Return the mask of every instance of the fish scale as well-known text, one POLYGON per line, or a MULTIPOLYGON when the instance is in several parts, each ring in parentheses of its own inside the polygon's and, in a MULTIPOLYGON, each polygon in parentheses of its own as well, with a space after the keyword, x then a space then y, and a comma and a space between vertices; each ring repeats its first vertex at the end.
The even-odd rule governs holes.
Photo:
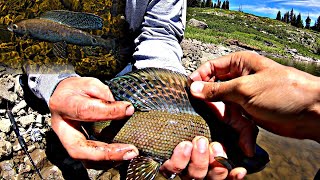
POLYGON ((178 144, 182 141, 191 141, 196 136, 206 136, 211 142, 211 137, 209 128, 205 121, 201 116, 197 115, 187 114, 189 113, 174 114, 164 111, 152 111, 154 110, 146 112, 138 112, 133 115, 121 129, 114 139, 114 142, 125 143, 133 144, 144 153, 145 153, 163 160, 169 159, 172 154, 172 151, 175 147, 178 144))
POLYGON ((236 166, 245 167, 249 173, 260 171, 269 161, 268 153, 258 146, 256 146, 256 154, 253 158, 246 157, 238 145, 238 134, 230 127, 218 120, 213 111, 209 108, 205 102, 195 99, 190 96, 189 88, 191 81, 187 76, 173 71, 156 68, 146 68, 118 77, 105 82, 109 87, 115 99, 119 101, 128 101, 132 103, 135 108, 135 113, 125 121, 114 121, 96 122, 88 129, 97 139, 108 143, 113 142, 131 144, 135 145, 139 149, 140 155, 132 160, 129 164, 127 175, 127 179, 133 179, 150 180, 154 178, 158 171, 161 163, 170 158, 175 147, 182 141, 191 141, 197 136, 203 136, 208 138, 209 142, 216 141, 220 142, 226 147, 228 155, 232 162, 225 158, 221 157, 214 158, 230 170, 234 167, 232 161, 236 166))

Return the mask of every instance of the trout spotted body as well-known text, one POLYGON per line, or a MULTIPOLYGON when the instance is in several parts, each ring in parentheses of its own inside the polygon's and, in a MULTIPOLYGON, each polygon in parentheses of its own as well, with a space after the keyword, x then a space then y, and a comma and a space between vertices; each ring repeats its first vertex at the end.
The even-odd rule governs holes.
POLYGON ((118 77, 106 82, 113 94, 116 100, 127 101, 131 102, 135 108, 135 113, 125 122, 117 121, 95 122, 91 128, 95 136, 99 140, 110 142, 126 143, 135 145, 139 150, 141 155, 131 161, 128 168, 127 179, 153 179, 157 173, 161 163, 170 158, 175 147, 182 141, 192 141, 195 136, 203 136, 208 138, 211 143, 212 140, 221 142, 226 146, 228 155, 231 161, 221 158, 215 159, 230 169, 233 165, 245 167, 250 172, 255 172, 261 170, 269 161, 269 157, 267 153, 257 146, 258 153, 252 158, 245 157, 238 145, 238 135, 229 127, 217 120, 217 119, 203 101, 193 99, 189 94, 189 86, 191 81, 184 75, 169 70, 153 68, 147 68, 118 77), (113 131, 114 135, 110 136, 113 131))

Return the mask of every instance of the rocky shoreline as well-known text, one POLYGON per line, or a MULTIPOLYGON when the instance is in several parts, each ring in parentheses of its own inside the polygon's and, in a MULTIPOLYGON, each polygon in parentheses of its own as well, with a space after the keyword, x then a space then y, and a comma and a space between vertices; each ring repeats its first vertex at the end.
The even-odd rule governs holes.
MULTIPOLYGON (((112 168, 107 171, 99 170, 85 169, 81 163, 70 158, 62 146, 50 127, 51 119, 45 104, 41 101, 36 100, 27 88, 22 84, 26 84, 26 78, 16 71, 9 71, 3 67, 0 67, 0 169, 0 179, 39 179, 26 155, 21 148, 11 126, 10 120, 6 114, 6 110, 7 106, 12 107, 12 111, 18 124, 21 134, 27 143, 28 147, 28 151, 40 170, 44 179, 74 179, 78 178, 85 179, 120 179, 120 175, 117 170, 112 168)), ((270 152, 271 162, 266 169, 259 173, 248 176, 248 179, 264 178, 280 179, 284 177, 293 177, 293 179, 312 179, 317 171, 320 167, 320 145, 312 141, 302 141, 279 137, 262 130, 258 139, 259 143, 270 152)), ((246 50, 248 49, 235 45, 231 45, 227 47, 221 45, 207 44, 196 40, 186 39, 182 43, 184 54, 182 62, 186 68, 188 73, 192 72, 201 64, 209 59, 213 59, 236 51, 246 50)), ((316 61, 320 62, 320 60, 311 60, 316 61)))

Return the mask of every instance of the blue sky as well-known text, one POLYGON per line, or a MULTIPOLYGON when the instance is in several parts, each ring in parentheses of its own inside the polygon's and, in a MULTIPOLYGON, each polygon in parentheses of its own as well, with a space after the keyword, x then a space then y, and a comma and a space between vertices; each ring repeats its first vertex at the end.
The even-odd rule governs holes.
MULTIPOLYGON (((237 10, 239 9, 239 5, 242 5, 242 10, 247 13, 255 14, 255 15, 268 17, 276 19, 276 13, 280 10, 283 17, 284 12, 291 11, 292 7, 297 16, 300 12, 301 14, 304 22, 309 12, 309 15, 312 20, 311 25, 313 26, 315 21, 320 15, 320 0, 229 0, 230 4, 230 9, 233 10, 237 10)), ((213 0, 214 3, 218 0, 213 0)))

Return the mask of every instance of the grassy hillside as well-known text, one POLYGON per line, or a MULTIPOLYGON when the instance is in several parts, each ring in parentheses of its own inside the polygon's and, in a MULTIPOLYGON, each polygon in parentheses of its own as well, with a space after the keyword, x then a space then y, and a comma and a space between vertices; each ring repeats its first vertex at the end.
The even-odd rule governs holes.
MULTIPOLYGON (((206 22, 209 27, 205 30, 188 26, 186 32, 186 38, 197 39, 204 42, 219 44, 230 44, 230 42, 235 40, 248 48, 260 51, 264 51, 267 53, 279 55, 286 58, 272 58, 286 65, 292 56, 288 51, 288 49, 296 49, 298 53, 304 56, 317 59, 320 59, 320 33, 305 29, 299 29, 288 24, 275 20, 269 18, 259 17, 252 15, 235 11, 207 8, 188 8, 187 15, 188 20, 192 18, 206 22)), ((307 71, 311 69, 310 73, 320 75, 320 70, 313 64, 306 67, 305 63, 294 62, 293 65, 300 69, 307 71)))

